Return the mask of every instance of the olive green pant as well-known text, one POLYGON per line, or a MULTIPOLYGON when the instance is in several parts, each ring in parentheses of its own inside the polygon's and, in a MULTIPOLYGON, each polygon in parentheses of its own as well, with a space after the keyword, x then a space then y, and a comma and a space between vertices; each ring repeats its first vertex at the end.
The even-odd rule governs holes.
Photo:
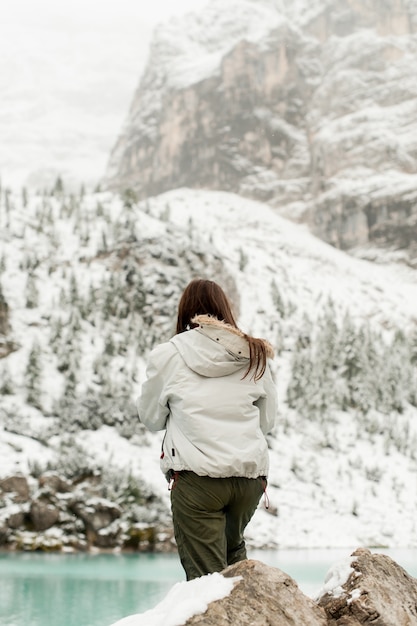
POLYGON ((253 515, 266 485, 265 478, 248 479, 243 477, 215 478, 201 476, 189 471, 179 472, 171 490, 171 504, 175 536, 181 562, 188 580, 211 573, 223 570, 226 566, 247 558, 243 532, 253 515))

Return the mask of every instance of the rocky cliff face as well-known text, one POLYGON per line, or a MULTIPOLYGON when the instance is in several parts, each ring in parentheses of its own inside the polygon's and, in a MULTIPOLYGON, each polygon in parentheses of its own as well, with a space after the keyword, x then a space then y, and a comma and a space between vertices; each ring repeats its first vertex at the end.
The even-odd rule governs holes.
POLYGON ((155 33, 147 68, 134 97, 129 115, 111 156, 106 180, 111 188, 134 188, 141 198, 181 186, 230 190, 270 202, 287 217, 306 220, 315 233, 338 247, 347 248, 375 243, 414 250, 416 245, 417 193, 417 63, 417 0, 328 1, 242 0, 224 4, 214 0, 201 15, 189 15, 183 21, 170 22, 155 33))

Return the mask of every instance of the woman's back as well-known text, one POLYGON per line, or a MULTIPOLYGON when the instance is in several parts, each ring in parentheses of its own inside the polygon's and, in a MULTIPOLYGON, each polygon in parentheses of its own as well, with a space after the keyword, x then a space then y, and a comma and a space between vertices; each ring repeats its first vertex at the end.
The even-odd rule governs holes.
MULTIPOLYGON (((197 318, 200 325, 194 329, 176 336, 169 342, 159 347, 154 355, 155 364, 164 380, 164 390, 158 401, 169 405, 170 413, 163 449, 162 470, 191 470, 200 475, 208 475, 217 477, 240 476, 254 477, 267 474, 268 468, 267 444, 264 436, 274 425, 276 405, 268 401, 273 383, 268 367, 259 381, 244 375, 249 362, 249 348, 243 334, 233 331, 222 322, 197 318)), ((155 387, 145 386, 139 409, 142 421, 147 425, 147 415, 151 419, 154 409, 152 399, 155 395, 155 387)))

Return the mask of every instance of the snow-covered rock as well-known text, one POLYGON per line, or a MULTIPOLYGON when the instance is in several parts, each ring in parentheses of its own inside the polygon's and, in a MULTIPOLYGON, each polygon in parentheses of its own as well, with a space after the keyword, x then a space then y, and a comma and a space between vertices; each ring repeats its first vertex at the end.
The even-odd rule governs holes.
POLYGON ((359 548, 341 564, 332 567, 323 591, 317 601, 305 596, 292 578, 282 571, 255 560, 242 561, 228 567, 220 574, 213 574, 175 585, 163 601, 153 609, 141 614, 129 616, 117 622, 112 626, 227 626, 237 624, 244 626, 263 626, 270 623, 279 626, 307 625, 312 626, 359 626, 374 623, 380 626, 410 626, 417 623, 417 609, 415 601, 417 590, 417 581, 388 556, 359 548))
POLYGON ((371 622, 383 626, 408 626, 417 623, 417 580, 411 576, 391 558, 383 554, 373 554, 367 549, 358 549, 352 554, 351 565, 346 575, 336 581, 331 575, 330 580, 334 580, 334 588, 324 587, 318 598, 319 606, 325 609, 328 619, 329 626, 334 626, 341 624, 348 626, 357 626, 361 624, 367 624, 371 622))

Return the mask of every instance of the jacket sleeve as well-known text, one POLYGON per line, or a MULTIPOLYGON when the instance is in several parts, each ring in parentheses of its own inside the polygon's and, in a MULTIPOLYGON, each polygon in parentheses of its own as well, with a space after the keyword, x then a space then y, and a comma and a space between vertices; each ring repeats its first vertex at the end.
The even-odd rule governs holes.
POLYGON ((277 393, 275 382, 274 382, 269 364, 268 364, 264 375, 262 379, 264 387, 265 394, 258 399, 254 404, 259 408, 260 414, 260 426, 262 431, 265 435, 272 431, 276 425, 277 421, 277 412, 278 408, 277 393))
POLYGON ((172 363, 175 359, 176 351, 175 347, 171 344, 162 344, 153 350, 150 354, 146 371, 146 381, 142 384, 141 394, 138 398, 136 404, 139 416, 139 420, 151 431, 163 430, 166 426, 167 419, 170 413, 168 391, 170 376, 172 369, 172 363))

